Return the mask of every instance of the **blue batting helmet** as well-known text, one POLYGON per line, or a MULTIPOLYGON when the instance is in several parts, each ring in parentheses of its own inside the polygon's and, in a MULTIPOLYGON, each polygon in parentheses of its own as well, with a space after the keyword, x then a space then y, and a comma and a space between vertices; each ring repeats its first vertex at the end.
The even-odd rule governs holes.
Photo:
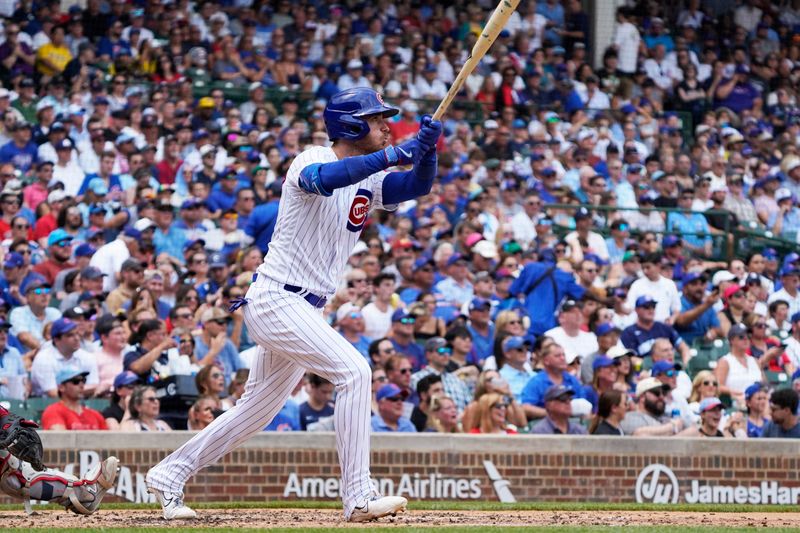
POLYGON ((370 115, 381 114, 386 117, 390 117, 399 113, 399 109, 386 105, 379 93, 367 87, 355 87, 338 92, 332 96, 328 102, 324 111, 323 116, 328 136, 332 140, 344 139, 349 140, 358 140, 364 138, 369 131, 369 126, 363 118, 370 115))

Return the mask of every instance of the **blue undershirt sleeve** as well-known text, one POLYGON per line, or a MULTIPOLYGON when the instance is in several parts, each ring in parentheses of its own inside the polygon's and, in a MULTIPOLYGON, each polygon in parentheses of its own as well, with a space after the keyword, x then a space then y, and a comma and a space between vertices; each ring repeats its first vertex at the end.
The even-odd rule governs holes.
POLYGON ((397 204, 430 193, 437 168, 437 159, 434 151, 432 156, 428 156, 410 171, 389 173, 385 176, 382 187, 382 200, 384 205, 397 204))
POLYGON ((394 165, 398 159, 393 146, 389 146, 385 149, 367 155, 348 157, 335 162, 310 164, 301 170, 299 177, 299 186, 307 192, 324 196, 330 196, 335 189, 342 188, 359 182, 371 175, 394 165))

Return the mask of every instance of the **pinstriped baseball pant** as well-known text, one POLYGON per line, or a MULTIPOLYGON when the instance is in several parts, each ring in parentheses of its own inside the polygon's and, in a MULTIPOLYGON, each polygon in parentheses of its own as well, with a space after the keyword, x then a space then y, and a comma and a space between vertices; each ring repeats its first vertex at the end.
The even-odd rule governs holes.
POLYGON ((345 517, 372 496, 369 467, 371 402, 371 369, 362 355, 324 320, 321 310, 314 308, 299 295, 283 290, 278 282, 260 275, 247 292, 248 303, 244 308, 245 320, 249 333, 261 347, 242 396, 235 406, 151 469, 147 477, 148 483, 156 489, 172 492, 182 491, 185 482, 200 469, 215 462, 265 427, 281 409, 304 372, 308 370, 332 382, 337 390, 334 418, 342 480, 341 489, 345 517))

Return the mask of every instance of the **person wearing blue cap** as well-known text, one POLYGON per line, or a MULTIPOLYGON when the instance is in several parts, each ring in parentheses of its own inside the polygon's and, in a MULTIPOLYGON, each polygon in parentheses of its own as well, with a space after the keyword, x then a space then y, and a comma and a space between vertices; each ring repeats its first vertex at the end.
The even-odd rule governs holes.
POLYGON ((392 342, 397 353, 408 358, 412 365, 413 370, 417 371, 425 366, 424 351, 422 347, 416 343, 414 335, 415 334, 414 327, 416 317, 403 308, 399 308, 391 315, 391 330, 388 337, 392 342))
POLYGON ((446 262, 446 268, 447 276, 435 285, 435 291, 442 295, 443 300, 457 307, 461 307, 465 303, 471 301, 474 295, 474 289, 469 279, 469 273, 467 259, 459 253, 455 253, 448 258, 446 262))
POLYGON ((52 322, 51 332, 52 341, 45 343, 34 359, 31 370, 32 396, 58 397, 61 382, 56 377, 67 368, 76 368, 81 373, 85 373, 86 380, 83 392, 85 397, 91 397, 98 382, 97 364, 93 355, 80 348, 81 344, 81 339, 77 324, 68 318, 60 318, 52 322))
POLYGON ((634 350, 640 358, 649 356, 656 340, 660 338, 668 339, 675 349, 680 352, 683 362, 687 363, 691 356, 688 346, 678 334, 676 330, 668 324, 655 320, 656 301, 648 295, 638 297, 635 301, 635 310, 637 317, 637 321, 623 330, 620 340, 626 348, 634 350))
POLYGON ((676 330, 688 345, 692 345, 696 339, 701 338, 710 341, 723 336, 719 319, 714 309, 715 304, 719 301, 719 291, 706 292, 707 279, 703 273, 689 272, 684 277, 682 281, 681 311, 676 318, 674 326, 676 330))
POLYGON ((508 382, 510 391, 516 401, 521 401, 521 397, 522 391, 530 379, 535 375, 530 366, 530 356, 531 344, 524 337, 518 336, 509 336, 503 340, 501 347, 504 359, 504 363, 499 371, 500 375, 508 382))
POLYGON ((603 261, 609 261, 609 254, 606 242, 602 235, 591 230, 593 223, 592 214, 587 208, 582 206, 577 209, 574 214, 575 226, 575 230, 567 234, 563 240, 570 245, 571 255, 572 262, 580 262, 583 258, 583 251, 586 246, 589 249, 603 261), (585 247, 580 243, 586 243, 585 247))
POLYGON ((376 394, 376 401, 378 405, 378 412, 372 416, 371 423, 372 431, 377 433, 382 432, 416 432, 414 425, 409 419, 403 416, 403 406, 404 400, 408 397, 408 393, 393 383, 388 383, 380 388, 376 394))
POLYGON ((572 400, 576 394, 575 390, 568 386, 562 384, 560 385, 552 385, 546 391, 543 398, 545 415, 544 419, 535 424, 531 429, 530 434, 547 434, 554 435, 565 434, 584 435, 588 432, 583 426, 570 420, 572 416, 572 400))
POLYGON ((51 287, 43 280, 37 278, 28 283, 25 287, 24 295, 27 300, 27 305, 13 308, 8 316, 8 320, 12 327, 11 333, 16 336, 21 345, 27 350, 34 350, 40 348, 45 342, 43 331, 46 324, 61 317, 61 313, 55 308, 48 306, 51 296, 51 287))
POLYGON ((484 361, 493 354, 495 331, 495 327, 490 318, 490 314, 492 306, 491 301, 487 299, 476 297, 471 300, 468 306, 468 318, 467 327, 472 335, 474 350, 478 357, 479 364, 482 366, 484 361))
POLYGON ((745 389, 745 400, 747 408, 747 414, 746 429, 748 438, 758 438, 762 436, 764 428, 769 420, 767 415, 769 399, 768 388, 760 382, 751 385, 745 389))
POLYGON ((72 256, 72 246, 73 236, 60 227, 51 232, 47 239, 48 249, 48 259, 34 266, 32 270, 43 277, 49 285, 53 285, 58 274, 65 270, 75 268, 75 264, 70 260, 72 256))
POLYGON ((794 265, 785 265, 780 272, 780 279, 782 287, 770 295, 768 299, 768 304, 779 300, 783 300, 789 304, 789 312, 790 316, 796 313, 800 312, 800 271, 794 265))

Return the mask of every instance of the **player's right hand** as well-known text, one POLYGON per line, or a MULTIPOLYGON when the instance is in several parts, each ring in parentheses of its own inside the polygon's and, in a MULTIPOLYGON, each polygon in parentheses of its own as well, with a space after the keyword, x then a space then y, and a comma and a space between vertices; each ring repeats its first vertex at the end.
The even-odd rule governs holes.
POLYGON ((397 156, 397 160, 396 165, 403 166, 412 164, 415 165, 419 162, 428 150, 428 146, 422 144, 416 137, 400 144, 395 147, 395 152, 397 156))

